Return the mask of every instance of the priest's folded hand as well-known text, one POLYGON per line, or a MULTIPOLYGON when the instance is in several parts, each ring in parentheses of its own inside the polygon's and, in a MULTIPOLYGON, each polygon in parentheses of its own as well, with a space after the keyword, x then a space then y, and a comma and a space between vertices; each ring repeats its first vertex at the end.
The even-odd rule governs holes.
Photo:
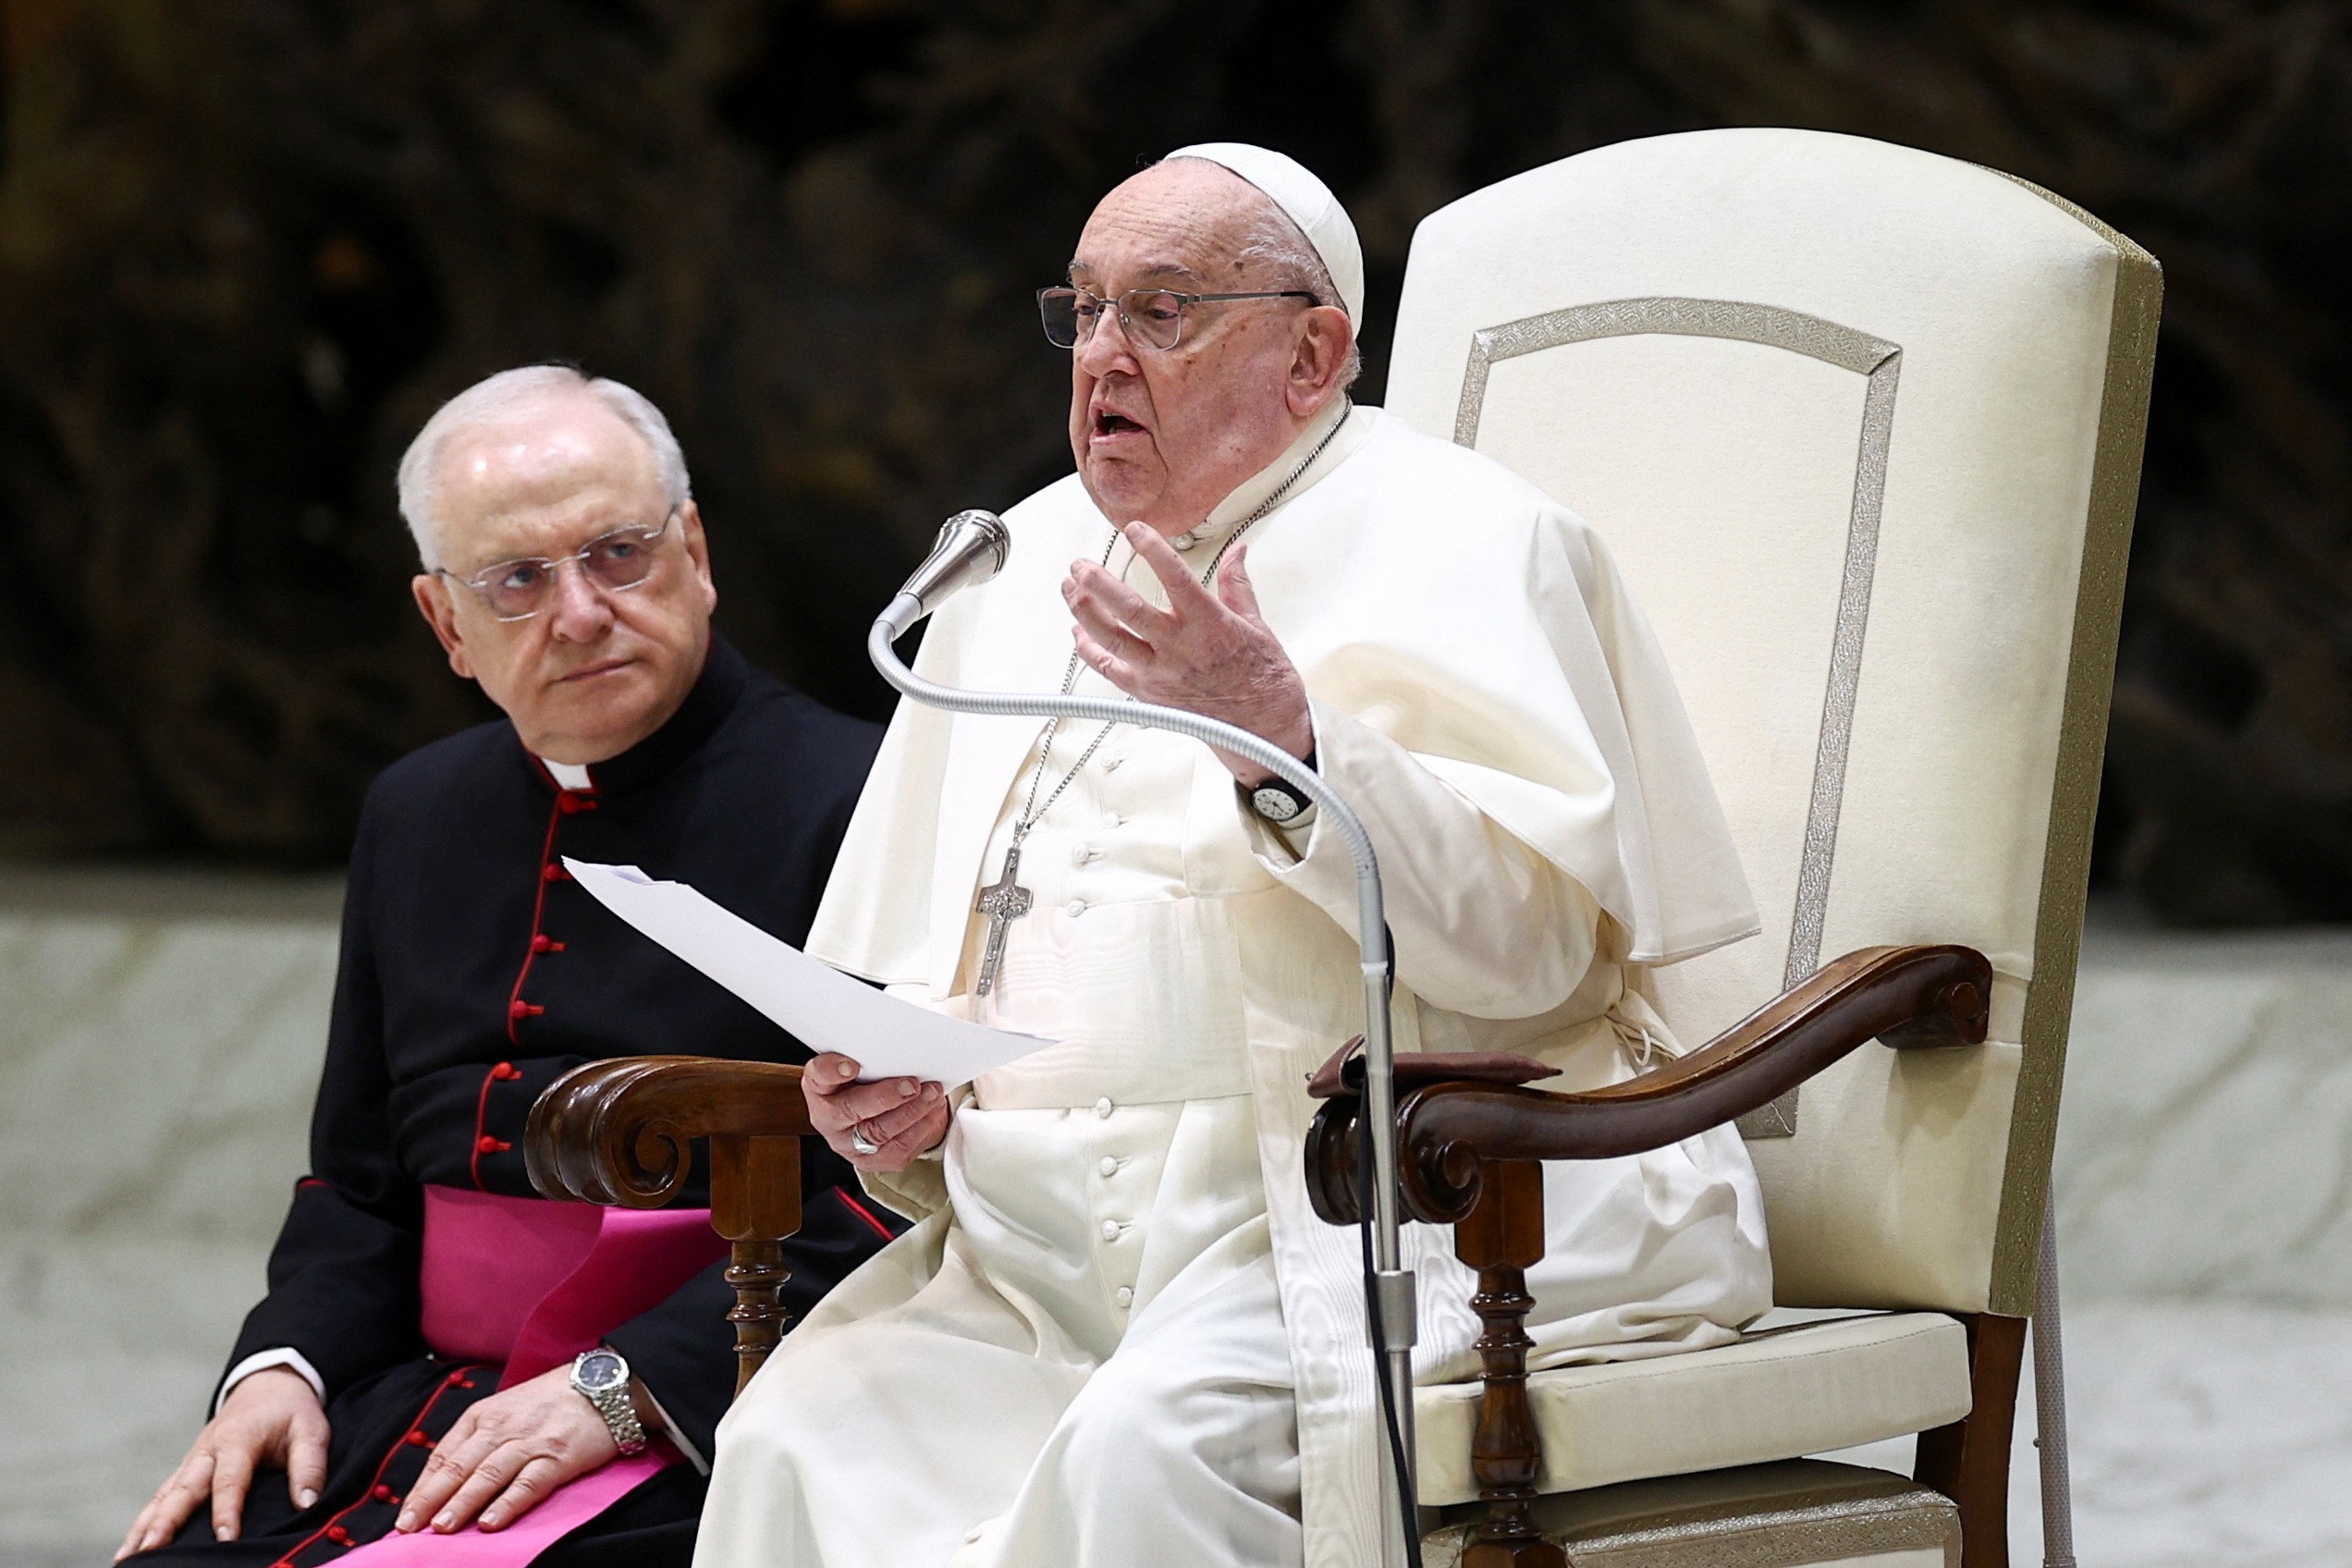
POLYGON ((187 1456, 136 1517, 116 1555, 116 1560, 169 1543, 202 1502, 209 1499, 215 1538, 233 1541, 240 1533, 244 1504, 257 1468, 265 1464, 284 1468, 290 1498, 298 1508, 309 1508, 326 1480, 329 1424, 316 1394, 301 1375, 276 1366, 246 1376, 233 1387, 214 1418, 202 1428, 187 1456))
MULTIPOLYGON (((1217 574, 1215 591, 1195 579, 1173 546, 1154 529, 1140 522, 1128 524, 1123 535, 1165 587, 1169 607, 1158 608, 1100 564, 1077 560, 1063 586, 1064 598, 1076 620, 1075 642, 1082 659, 1129 696, 1222 719, 1260 737, 1303 759, 1314 749, 1314 732, 1305 681, 1260 611, 1246 569, 1246 545, 1234 545, 1217 574)), ((1217 754, 1243 783, 1253 786, 1267 778, 1266 770, 1219 749, 1217 754)))
POLYGON ((888 1173, 901 1170, 945 1139, 952 1113, 941 1084, 903 1077, 858 1084, 859 1064, 844 1056, 828 1052, 814 1057, 802 1077, 812 1123, 835 1151, 858 1169, 888 1173))
POLYGON ((405 1501, 395 1528, 405 1533, 426 1527, 446 1535, 479 1520, 481 1529, 491 1532, 515 1522, 565 1484, 617 1457, 619 1447, 603 1415, 571 1385, 569 1364, 516 1385, 470 1408, 435 1446, 433 1455, 405 1501))

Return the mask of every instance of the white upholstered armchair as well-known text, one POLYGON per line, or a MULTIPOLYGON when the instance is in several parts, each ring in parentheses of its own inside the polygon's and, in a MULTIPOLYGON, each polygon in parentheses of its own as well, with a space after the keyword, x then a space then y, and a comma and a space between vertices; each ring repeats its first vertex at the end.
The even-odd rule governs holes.
MULTIPOLYGON (((1766 918, 1766 935, 1659 973, 1662 1009, 1693 1053, 1645 1078, 1583 1096, 1424 1074, 1399 1106, 1408 1197, 1422 1219, 1456 1222, 1456 1252, 1480 1272, 1486 1380, 1420 1390, 1420 1494, 1440 1515, 1429 1568, 2001 1568, 2012 1415, 2054 1132, 2127 538, 2134 506, 2160 288, 2155 263, 2128 240, 2048 193, 1968 165, 1848 137, 1731 129, 1607 147, 1502 182, 1432 214, 1415 236, 1390 376, 1390 410, 1501 459, 1589 520, 1622 562, 1674 667, 1766 918), (1679 1356, 1525 1374, 1518 1273, 1542 1248, 1540 1161, 1652 1147, 1741 1115, 1764 1186, 1780 1305, 1842 1315, 1679 1356), (1917 1478, 1795 1458, 1919 1432, 1917 1478)), ((546 1194, 653 1207, 678 1190, 689 1138, 712 1139, 714 1223, 733 1242, 744 1376, 778 1342, 778 1240, 799 1224, 797 1137, 810 1133, 795 1068, 674 1059, 593 1062, 543 1095, 527 1135, 533 1179, 546 1194)), ((1324 1109, 1307 1151, 1310 1186, 1326 1219, 1353 1219, 1360 1103, 1345 1093, 1324 1109)))
MULTIPOLYGON (((1390 410, 1505 462, 1588 520, 1620 559, 1675 669, 1765 915, 1765 935, 1658 974, 1665 1013, 1684 1043, 1714 1042, 1648 1078, 1587 1096, 1464 1081, 1413 1088, 1398 1111, 1410 1205, 1425 1219, 1457 1220, 1456 1251, 1481 1274, 1487 1380, 1420 1390, 1419 1489, 1445 1524, 1427 1542, 1435 1564, 1642 1568, 2003 1565, 2011 1426, 2060 1091, 2126 547, 2135 503, 2161 285, 2148 253, 2064 200, 1989 170, 1896 146, 1814 132, 1745 129, 1666 137, 1590 152, 1476 192, 1427 218, 1413 243, 1389 386, 1390 410), (1522 1374, 1518 1272, 1541 1251, 1539 1159, 1597 1157, 1664 1143, 1738 1113, 1765 1191, 1779 1305, 1822 1317, 1686 1355, 1522 1374), (1916 1478, 1796 1458, 1920 1432, 1916 1478)), ((1325 1109, 1308 1165, 1326 1219, 1352 1219, 1358 1104, 1345 1095, 1325 1109)))

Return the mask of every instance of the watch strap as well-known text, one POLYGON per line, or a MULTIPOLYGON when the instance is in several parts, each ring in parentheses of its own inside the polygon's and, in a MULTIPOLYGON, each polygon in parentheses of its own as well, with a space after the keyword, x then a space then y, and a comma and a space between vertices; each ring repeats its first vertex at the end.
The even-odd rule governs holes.
MULTIPOLYGON (((1250 811, 1262 820, 1280 828, 1297 828, 1311 819, 1315 810, 1314 802, 1290 782, 1277 775, 1243 789, 1244 802, 1250 811), (1270 810, 1261 803, 1261 794, 1272 797, 1276 807, 1270 810)), ((1311 750, 1304 763, 1310 770, 1316 766, 1317 754, 1311 750)))
POLYGON ((627 1377, 607 1389, 593 1390, 581 1386, 575 1363, 571 1386, 592 1403, 606 1424, 622 1456, 632 1456, 646 1450, 649 1439, 630 1394, 627 1377))

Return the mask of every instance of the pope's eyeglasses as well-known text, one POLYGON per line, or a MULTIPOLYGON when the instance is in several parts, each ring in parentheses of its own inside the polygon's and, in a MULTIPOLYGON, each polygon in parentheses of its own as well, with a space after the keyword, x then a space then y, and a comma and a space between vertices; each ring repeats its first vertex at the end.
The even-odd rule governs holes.
POLYGON ((1080 288, 1062 287, 1039 289, 1036 297, 1046 337, 1058 349, 1074 349, 1089 339, 1106 311, 1114 309, 1129 339, 1158 350, 1174 349, 1182 340, 1185 320, 1191 307, 1204 303, 1273 299, 1301 299, 1312 305, 1321 303, 1317 295, 1302 290, 1225 293, 1191 293, 1152 288, 1134 288, 1109 300, 1080 288))
POLYGON ((657 562, 656 545, 679 514, 675 508, 659 525, 624 527, 598 536, 572 554, 557 557, 519 557, 498 562, 463 578, 438 567, 434 571, 475 592, 496 619, 506 623, 526 619, 541 613, 552 599, 561 566, 571 561, 589 582, 606 592, 622 592, 643 585, 657 562))

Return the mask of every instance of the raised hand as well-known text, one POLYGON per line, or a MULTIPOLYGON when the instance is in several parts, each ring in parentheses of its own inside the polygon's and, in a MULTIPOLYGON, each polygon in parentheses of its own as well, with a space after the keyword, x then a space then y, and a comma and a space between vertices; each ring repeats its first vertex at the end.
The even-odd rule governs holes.
MULTIPOLYGON (((1157 531, 1139 522, 1128 525, 1123 534, 1166 588, 1170 606, 1161 610, 1096 562, 1075 561, 1062 591, 1075 620, 1074 638, 1081 658, 1129 696, 1219 718, 1251 732, 1304 759, 1315 746, 1312 720, 1304 681, 1262 615, 1246 570, 1246 545, 1235 545, 1218 572, 1215 593, 1195 580, 1174 548, 1157 531)), ((1219 749, 1217 754, 1243 784, 1255 785, 1268 777, 1265 769, 1219 749)))
POLYGON ((218 1415, 202 1429, 187 1456, 138 1514, 116 1553, 116 1560, 168 1544, 200 1506, 209 1501, 214 1537, 224 1542, 240 1535, 244 1504, 257 1469, 266 1464, 285 1469, 290 1499, 299 1509, 311 1507, 325 1481, 329 1431, 327 1417, 309 1382, 291 1369, 274 1366, 241 1378, 225 1400, 218 1415))

